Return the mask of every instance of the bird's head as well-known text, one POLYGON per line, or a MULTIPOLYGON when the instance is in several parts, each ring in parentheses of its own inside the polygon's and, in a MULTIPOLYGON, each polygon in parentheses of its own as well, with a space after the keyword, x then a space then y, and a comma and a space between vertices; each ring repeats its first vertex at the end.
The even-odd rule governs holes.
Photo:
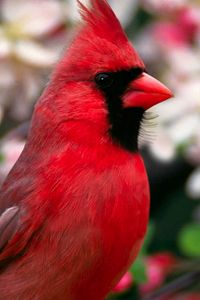
POLYGON ((169 98, 172 96, 171 91, 158 81, 146 73, 145 67, 143 62, 129 41, 122 28, 117 18, 108 4, 106 0, 91 0, 91 7, 87 8, 79 1, 80 10, 84 23, 77 35, 53 74, 50 86, 51 94, 53 99, 50 104, 54 109, 60 122, 64 124, 67 131, 67 122, 79 123, 79 132, 87 123, 87 128, 95 129, 111 138, 113 142, 118 144, 130 151, 136 151, 139 128, 145 110, 156 104, 169 98))

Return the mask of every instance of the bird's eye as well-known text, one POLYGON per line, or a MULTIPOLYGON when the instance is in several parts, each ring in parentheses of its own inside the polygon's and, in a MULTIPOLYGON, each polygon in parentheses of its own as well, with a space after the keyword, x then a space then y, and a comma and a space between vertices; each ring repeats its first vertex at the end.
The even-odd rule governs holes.
POLYGON ((97 85, 101 88, 105 89, 111 87, 114 81, 113 74, 107 73, 100 73, 95 76, 95 81, 97 85))

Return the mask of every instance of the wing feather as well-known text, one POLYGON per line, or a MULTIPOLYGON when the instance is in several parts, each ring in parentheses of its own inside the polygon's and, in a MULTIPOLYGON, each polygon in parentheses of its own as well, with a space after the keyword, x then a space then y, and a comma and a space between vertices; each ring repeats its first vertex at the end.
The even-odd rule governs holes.
POLYGON ((19 208, 18 206, 14 206, 5 210, 0 216, 0 252, 3 248, 13 236, 17 229, 17 225, 19 220, 19 208))

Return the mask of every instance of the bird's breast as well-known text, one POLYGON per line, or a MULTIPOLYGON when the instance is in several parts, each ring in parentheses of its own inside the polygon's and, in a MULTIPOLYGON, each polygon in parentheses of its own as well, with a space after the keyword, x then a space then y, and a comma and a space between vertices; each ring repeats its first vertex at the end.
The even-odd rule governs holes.
POLYGON ((80 220, 82 217, 82 226, 77 226, 77 232, 81 231, 81 237, 78 241, 82 241, 85 255, 85 260, 88 267, 87 271, 81 274, 77 278, 78 285, 82 295, 86 295, 81 299, 94 299, 95 293, 100 295, 100 291, 106 294, 109 288, 115 284, 134 260, 141 246, 146 231, 149 212, 149 189, 147 177, 143 161, 139 155, 134 155, 131 160, 127 160, 125 164, 115 165, 111 168, 99 171, 95 174, 94 170, 87 170, 84 176, 82 173, 82 184, 81 193, 83 201, 80 207, 80 220), (90 290, 84 288, 90 285, 90 290))

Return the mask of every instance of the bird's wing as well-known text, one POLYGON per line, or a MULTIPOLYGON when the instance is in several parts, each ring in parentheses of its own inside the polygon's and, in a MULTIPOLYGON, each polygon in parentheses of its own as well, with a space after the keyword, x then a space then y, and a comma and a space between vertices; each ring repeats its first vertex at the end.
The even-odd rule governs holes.
POLYGON ((10 263, 23 255, 29 248, 30 242, 40 226, 38 222, 36 226, 36 224, 22 221, 20 209, 18 206, 14 206, 5 210, 0 216, 0 271, 7 267, 10 263))
POLYGON ((19 221, 19 207, 17 206, 12 206, 4 211, 0 216, 0 254, 1 252, 1 251, 8 242, 10 240, 17 230, 17 226, 19 221))
POLYGON ((0 270, 8 266, 12 261, 16 259, 20 256, 24 254, 24 253, 28 247, 29 243, 41 224, 36 218, 30 218, 30 216, 23 216, 23 212, 20 206, 14 205, 13 206, 6 208, 0 216, 0 270), (34 219, 35 223, 31 221, 34 219))
POLYGON ((23 253, 29 241, 33 231, 31 231, 29 227, 21 221, 20 210, 19 206, 14 205, 9 207, 8 207, 1 213, 0 218, 0 270, 6 267, 9 263, 15 259, 21 254, 23 253))

